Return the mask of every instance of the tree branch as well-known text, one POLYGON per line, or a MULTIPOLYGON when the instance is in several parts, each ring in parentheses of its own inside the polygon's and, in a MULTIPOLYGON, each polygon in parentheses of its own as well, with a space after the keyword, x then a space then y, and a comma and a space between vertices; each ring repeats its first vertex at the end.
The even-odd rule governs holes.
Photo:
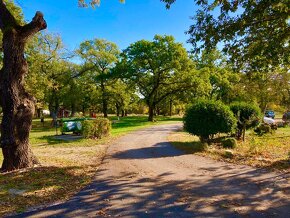
POLYGON ((33 18, 31 22, 25 25, 21 28, 21 34, 24 39, 27 39, 35 34, 40 31, 47 28, 47 26, 46 21, 45 21, 42 13, 38 11, 33 18))
POLYGON ((163 99, 170 95, 178 93, 181 93, 192 87, 192 85, 187 85, 189 86, 183 86, 182 88, 174 89, 169 92, 168 92, 163 95, 159 96, 159 98, 155 101, 155 105, 156 104, 160 103, 163 99))
POLYGON ((6 5, 3 0, 0 0, 0 28, 3 32, 5 29, 5 28, 10 26, 14 27, 18 25, 16 19, 14 17, 7 8, 6 5))

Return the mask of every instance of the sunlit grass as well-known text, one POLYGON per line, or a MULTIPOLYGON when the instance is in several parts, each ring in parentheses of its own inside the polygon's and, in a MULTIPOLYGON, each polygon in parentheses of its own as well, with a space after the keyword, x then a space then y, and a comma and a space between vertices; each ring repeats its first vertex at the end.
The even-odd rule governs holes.
MULTIPOLYGON (((0 174, 0 217, 7 213, 24 211, 27 207, 44 204, 55 201, 67 199, 91 181, 97 170, 106 152, 108 145, 113 140, 117 140, 118 137, 131 131, 153 125, 175 122, 181 120, 181 118, 158 117, 156 123, 148 122, 146 116, 131 116, 118 119, 112 115, 112 132, 111 136, 99 140, 87 139, 81 139, 69 142, 55 139, 55 134, 61 134, 61 130, 51 127, 51 119, 46 118, 44 124, 38 119, 33 120, 33 127, 30 136, 30 142, 34 153, 40 161, 42 165, 33 169, 8 173, 4 174, 0 174), (20 195, 15 195, 11 194, 11 190, 16 190, 25 191, 20 195)), ((1 163, 3 158, 1 153, 0 158, 1 163)))
POLYGON ((237 147, 231 150, 232 156, 225 155, 229 150, 222 147, 220 143, 213 143, 205 149, 200 149, 203 148, 200 141, 198 137, 189 134, 185 132, 176 132, 171 134, 168 138, 176 148, 180 149, 190 154, 194 153, 199 155, 206 156, 219 160, 223 160, 240 164, 245 164, 257 167, 263 167, 280 170, 284 170, 288 171, 290 168, 290 127, 285 128, 279 128, 275 133, 271 134, 267 134, 262 136, 258 136, 251 131, 248 131, 247 133, 245 142, 239 141, 237 147))

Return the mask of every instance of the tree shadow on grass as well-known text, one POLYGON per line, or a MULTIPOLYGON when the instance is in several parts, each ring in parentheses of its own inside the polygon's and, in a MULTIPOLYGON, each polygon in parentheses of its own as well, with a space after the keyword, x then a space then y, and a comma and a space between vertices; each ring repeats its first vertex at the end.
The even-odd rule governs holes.
POLYGON ((76 173, 76 171, 82 171, 80 167, 74 166, 76 167, 39 167, 30 169, 23 171, 19 171, 2 174, 0 174, 0 184, 1 188, 0 197, 1 201, 0 210, 0 216, 3 216, 4 213, 16 211, 23 211, 29 207, 57 201, 63 199, 68 196, 70 196, 77 191, 81 185, 86 183, 88 176, 81 173, 76 173), (19 190, 25 192, 20 195, 10 193, 11 190, 19 190))
POLYGON ((62 144, 66 143, 77 142, 83 139, 82 137, 73 135, 56 135, 58 136, 53 135, 51 136, 42 136, 37 138, 39 139, 48 141, 46 142, 48 143, 44 145, 48 145, 47 144, 49 145, 62 144), (67 136, 67 139, 64 138, 67 136))
POLYGON ((144 176, 137 173, 120 172, 118 176, 107 176, 111 174, 108 170, 99 171, 96 181, 84 189, 76 196, 72 198, 67 202, 62 204, 52 206, 45 209, 34 211, 19 215, 18 217, 26 217, 30 216, 45 217, 81 217, 85 216, 102 217, 197 217, 289 217, 289 208, 290 204, 289 199, 277 197, 281 191, 273 179, 266 180, 261 183, 259 181, 260 171, 255 169, 249 170, 240 175, 225 174, 221 166, 217 166, 214 170, 222 173, 210 178, 206 175, 201 175, 197 178, 194 171, 192 176, 185 179, 181 179, 175 176, 174 172, 165 172, 161 174, 153 176, 144 176))
POLYGON ((46 140, 46 141, 48 145, 52 145, 66 143, 70 143, 70 141, 68 141, 60 139, 55 138, 54 134, 53 136, 43 136, 38 138, 38 139, 45 140, 46 140))

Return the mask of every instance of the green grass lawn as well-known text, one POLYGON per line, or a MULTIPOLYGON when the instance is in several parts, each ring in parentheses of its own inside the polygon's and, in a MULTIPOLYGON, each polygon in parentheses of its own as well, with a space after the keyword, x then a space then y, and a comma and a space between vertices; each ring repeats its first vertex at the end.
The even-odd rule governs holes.
MULTIPOLYGON (((54 136, 61 133, 60 128, 56 133, 56 129, 51 127, 51 119, 45 119, 44 125, 37 119, 33 120, 33 125, 30 137, 30 142, 34 153, 40 161, 42 165, 32 169, 0 174, 0 217, 7 213, 24 211, 27 207, 44 204, 60 200, 64 200, 68 198, 90 182, 105 154, 109 143, 113 140, 117 140, 118 137, 131 131, 150 126, 181 121, 182 119, 178 117, 156 117, 157 122, 152 123, 147 121, 147 116, 130 116, 118 119, 112 115, 112 131, 111 136, 99 140, 87 139, 81 139, 69 142, 55 139, 54 136), (25 191, 20 195, 14 195, 10 192, 14 189, 25 191)), ((1 152, 0 161, 2 162, 3 158, 1 152)))

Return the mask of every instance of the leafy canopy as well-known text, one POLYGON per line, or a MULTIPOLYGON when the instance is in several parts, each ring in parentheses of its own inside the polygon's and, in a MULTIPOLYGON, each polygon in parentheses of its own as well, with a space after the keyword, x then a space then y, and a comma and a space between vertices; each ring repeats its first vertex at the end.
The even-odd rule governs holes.
MULTIPOLYGON (((219 44, 223 46, 223 51, 230 55, 237 68, 248 68, 257 70, 262 68, 280 65, 290 63, 290 4, 289 0, 199 0, 195 0, 195 3, 201 7, 193 18, 194 23, 187 32, 191 35, 189 41, 194 45, 194 51, 198 52, 203 49, 212 50, 219 44)), ((162 0, 169 6, 176 0, 162 0)))
POLYGON ((141 40, 130 45, 122 54, 122 60, 120 64, 121 68, 120 72, 124 73, 124 76, 135 82, 139 89, 139 91, 145 98, 148 104, 157 104, 164 98, 169 95, 180 91, 184 88, 187 88, 182 86, 188 81, 185 78, 190 69, 192 63, 188 56, 186 51, 180 43, 176 43, 174 38, 171 36, 164 36, 156 35, 153 41, 141 40))
MULTIPOLYGON (((90 1, 84 0, 79 0, 78 3, 79 1, 79 6, 83 7, 87 7, 89 4, 91 7, 95 7, 96 5, 99 6, 101 2, 101 0, 88 0, 90 1)), ((123 3, 126 1, 124 0, 118 0, 122 3, 123 3)))

